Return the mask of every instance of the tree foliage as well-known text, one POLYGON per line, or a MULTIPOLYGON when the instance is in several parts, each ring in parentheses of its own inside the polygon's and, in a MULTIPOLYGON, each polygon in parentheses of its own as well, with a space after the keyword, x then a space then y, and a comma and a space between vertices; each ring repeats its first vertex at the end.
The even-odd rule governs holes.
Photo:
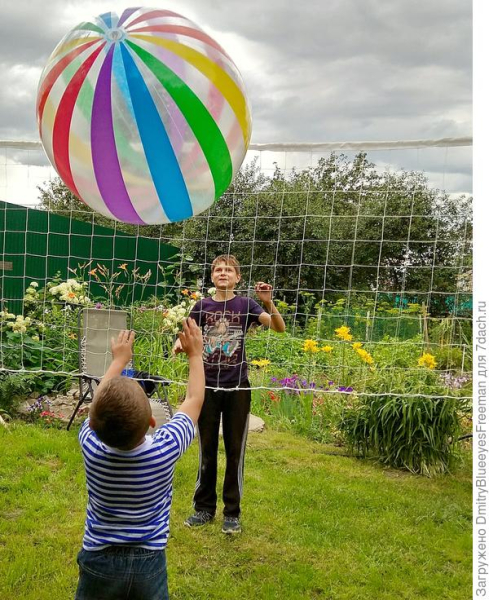
MULTIPOLYGON (((226 193, 207 211, 183 223, 149 227, 121 226, 126 231, 163 239, 181 248, 184 255, 191 255, 209 277, 208 266, 216 255, 229 252, 236 255, 243 266, 243 287, 250 286, 257 280, 270 281, 284 300, 296 302, 301 291, 308 290, 317 299, 356 292, 366 297, 386 293, 397 294, 421 302, 428 301, 436 312, 444 312, 446 297, 460 292, 460 281, 466 281, 471 269, 472 220, 471 199, 464 196, 454 198, 439 190, 431 188, 425 175, 418 172, 380 172, 363 152, 352 159, 333 153, 328 157, 320 159, 315 167, 286 174, 277 167, 271 177, 264 177, 255 161, 242 168, 226 193)), ((40 188, 42 206, 59 214, 73 215, 73 206, 77 209, 76 217, 111 226, 113 222, 95 213, 75 199, 59 180, 55 180, 44 189, 40 188)))
POLYGON ((452 198, 444 192, 430 188, 426 176, 417 172, 380 173, 362 152, 352 162, 342 155, 321 159, 315 168, 292 172, 287 178, 278 167, 271 179, 263 179, 254 163, 238 175, 229 193, 200 218, 193 219, 185 225, 185 251, 204 263, 217 254, 228 251, 237 255, 245 268, 245 277, 250 283, 259 279, 271 281, 287 300, 299 296, 299 290, 308 290, 318 298, 357 291, 362 294, 399 293, 422 302, 430 297, 431 303, 443 305, 444 296, 457 292, 459 278, 471 268, 470 256, 472 232, 471 199, 466 197, 452 198))

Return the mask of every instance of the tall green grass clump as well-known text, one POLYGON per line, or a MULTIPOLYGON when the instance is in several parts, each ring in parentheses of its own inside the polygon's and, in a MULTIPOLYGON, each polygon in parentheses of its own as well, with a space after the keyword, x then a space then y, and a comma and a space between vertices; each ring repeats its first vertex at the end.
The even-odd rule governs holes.
POLYGON ((448 472, 457 458, 458 440, 461 429, 461 401, 457 398, 444 397, 434 398, 420 395, 415 397, 383 396, 376 396, 359 399, 354 407, 346 408, 339 427, 351 449, 365 455, 374 455, 383 463, 396 468, 404 468, 414 473, 430 476, 448 472))

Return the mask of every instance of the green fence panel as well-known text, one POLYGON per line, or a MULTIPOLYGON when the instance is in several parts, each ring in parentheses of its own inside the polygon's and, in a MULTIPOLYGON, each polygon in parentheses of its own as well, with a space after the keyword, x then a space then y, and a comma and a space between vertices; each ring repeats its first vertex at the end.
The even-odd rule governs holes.
POLYGON ((115 281, 115 286, 126 284, 114 303, 122 305, 132 301, 146 299, 153 295, 162 295, 164 290, 159 284, 163 279, 157 264, 168 264, 179 251, 176 247, 162 243, 157 239, 135 236, 109 228, 60 216, 49 212, 22 207, 0 201, 0 294, 3 304, 8 306, 9 310, 18 314, 22 311, 22 301, 26 288, 31 281, 36 281, 42 287, 59 272, 64 280, 73 276, 72 270, 77 269, 81 275, 80 266, 92 262, 85 270, 85 279, 90 281, 90 293, 96 297, 106 297, 106 293, 101 285, 88 276, 88 271, 100 265, 107 268, 112 275, 117 272, 121 274, 115 281), (136 268, 141 276, 150 273, 146 284, 135 283, 132 274, 136 268))

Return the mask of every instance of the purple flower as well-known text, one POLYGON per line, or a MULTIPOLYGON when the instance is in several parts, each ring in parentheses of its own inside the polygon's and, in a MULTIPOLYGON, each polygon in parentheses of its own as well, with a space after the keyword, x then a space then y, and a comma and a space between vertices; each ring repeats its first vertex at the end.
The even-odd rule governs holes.
POLYGON ((454 389, 461 389, 464 385, 470 381, 470 377, 466 375, 462 375, 458 377, 451 373, 447 372, 439 374, 442 380, 444 384, 449 388, 454 389))
POLYGON ((337 389, 337 391, 342 392, 349 393, 353 392, 353 388, 352 387, 338 386, 337 389))
MULTIPOLYGON (((289 377, 285 377, 277 382, 285 389, 285 393, 299 395, 308 391, 316 389, 317 385, 315 382, 309 382, 305 379, 301 378, 297 374, 293 374, 293 375, 289 377)), ((278 378, 273 378, 270 380, 276 382, 278 378)))
POLYGON ((103 308, 103 304, 99 302, 98 301, 95 305, 95 309, 101 309, 103 308))
POLYGON ((40 396, 39 398, 35 400, 32 404, 27 407, 27 411, 29 412, 33 412, 40 411, 44 409, 44 405, 50 406, 50 401, 43 396, 40 396))

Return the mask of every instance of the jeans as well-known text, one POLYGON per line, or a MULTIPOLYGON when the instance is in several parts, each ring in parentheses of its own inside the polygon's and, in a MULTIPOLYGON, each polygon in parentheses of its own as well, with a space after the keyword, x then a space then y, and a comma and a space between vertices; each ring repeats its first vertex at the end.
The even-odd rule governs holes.
POLYGON ((125 546, 113 546, 97 551, 87 551, 83 549, 79 552, 77 560, 79 567, 79 580, 75 600, 168 600, 166 556, 164 550, 156 551, 141 548, 125 546))
MULTIPOLYGON (((224 390, 215 390, 207 388, 205 392, 205 399, 198 422, 198 428, 200 452, 199 468, 194 499, 194 506, 197 511, 205 511, 213 515, 216 513, 217 499, 216 491, 219 436, 219 425, 222 412, 223 438, 226 456, 226 466, 223 487, 224 516, 239 517, 241 511, 240 504, 243 490, 244 462, 245 449, 248 430, 248 424, 251 401, 251 393, 250 389, 224 390)), ((245 381, 240 384, 244 387, 249 387, 249 381, 245 381)))

